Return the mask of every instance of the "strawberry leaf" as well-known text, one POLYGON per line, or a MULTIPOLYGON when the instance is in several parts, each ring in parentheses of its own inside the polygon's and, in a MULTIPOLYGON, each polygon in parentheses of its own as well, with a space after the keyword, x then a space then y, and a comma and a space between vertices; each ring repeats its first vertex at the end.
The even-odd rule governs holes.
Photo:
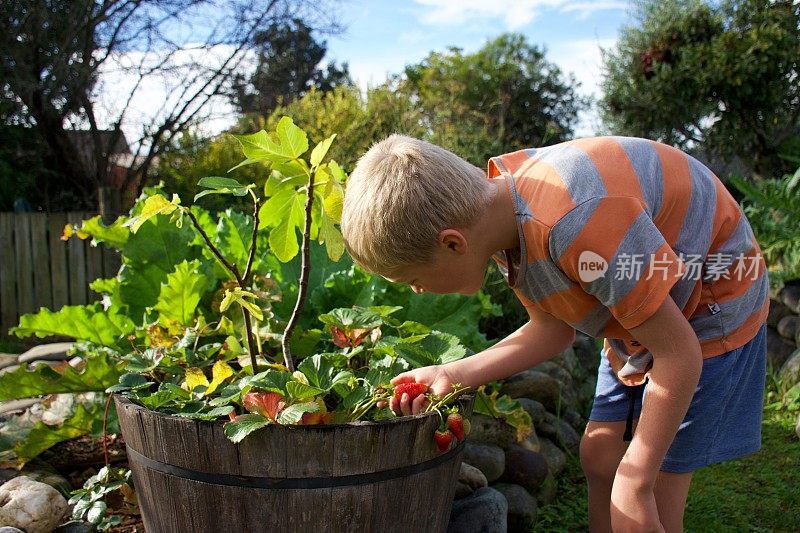
POLYGON ((253 432, 270 424, 270 421, 264 416, 257 414, 244 414, 236 417, 234 421, 226 423, 224 427, 224 433, 232 442, 236 443, 240 442, 248 435, 253 432))

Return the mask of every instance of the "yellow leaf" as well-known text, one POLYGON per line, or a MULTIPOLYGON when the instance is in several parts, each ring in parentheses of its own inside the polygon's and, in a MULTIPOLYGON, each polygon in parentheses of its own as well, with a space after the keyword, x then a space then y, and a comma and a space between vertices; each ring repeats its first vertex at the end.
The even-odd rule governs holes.
POLYGON ((210 385, 208 381, 202 370, 198 368, 190 368, 186 370, 186 378, 184 384, 186 389, 191 392, 197 387, 202 385, 206 386, 210 385))
POLYGON ((208 395, 214 392, 218 386, 224 382, 227 378, 231 377, 234 373, 233 369, 224 361, 218 361, 213 365, 212 372, 212 380, 207 389, 204 395, 208 395))

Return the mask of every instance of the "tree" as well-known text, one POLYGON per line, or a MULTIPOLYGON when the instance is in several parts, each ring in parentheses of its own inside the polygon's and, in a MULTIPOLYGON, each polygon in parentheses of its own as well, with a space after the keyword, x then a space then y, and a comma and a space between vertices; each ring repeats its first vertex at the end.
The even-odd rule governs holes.
POLYGON ((116 185, 137 195, 145 183, 150 169, 166 146, 170 146, 180 131, 219 115, 215 107, 231 92, 234 79, 244 66, 256 34, 281 21, 300 19, 319 30, 336 30, 326 4, 309 0, 232 0, 222 3, 211 0, 0 0, 4 15, 0 47, 4 124, 23 126, 29 135, 43 140, 46 168, 58 170, 62 186, 73 190, 90 206, 99 187, 107 185, 112 162, 111 149, 122 136, 123 128, 135 134, 130 140, 134 152, 127 159, 125 177, 116 185), (70 128, 91 131, 90 156, 87 161, 69 135, 70 128), (159 86, 166 96, 153 102, 146 94, 159 86))
POLYGON ((246 84, 241 76, 235 88, 235 102, 243 114, 255 113, 266 116, 281 103, 288 103, 293 99, 303 97, 312 87, 326 92, 338 85, 352 85, 347 63, 343 64, 341 68, 330 62, 325 69, 319 66, 327 50, 326 43, 317 41, 312 34, 312 29, 298 18, 288 23, 273 24, 268 29, 257 34, 254 41, 258 56, 256 69, 246 84))
POLYGON ((800 115, 800 63, 800 4, 787 0, 725 0, 714 4, 695 0, 645 0, 638 5, 638 25, 625 28, 615 49, 604 51, 604 70, 602 112, 605 121, 613 132, 654 138, 680 147, 704 152, 708 156, 728 159, 739 156, 748 168, 763 175, 789 171, 778 156, 800 133, 798 122, 800 115))
POLYGON ((406 67, 404 75, 395 80, 398 90, 408 95, 423 114, 426 128, 432 132, 432 141, 447 147, 482 166, 490 155, 525 147, 557 143, 571 137, 578 113, 587 103, 575 93, 577 83, 572 76, 564 77, 558 67, 546 60, 544 51, 528 43, 520 34, 505 34, 489 42, 474 54, 463 54, 459 48, 450 48, 446 53, 433 52, 421 63, 406 67))

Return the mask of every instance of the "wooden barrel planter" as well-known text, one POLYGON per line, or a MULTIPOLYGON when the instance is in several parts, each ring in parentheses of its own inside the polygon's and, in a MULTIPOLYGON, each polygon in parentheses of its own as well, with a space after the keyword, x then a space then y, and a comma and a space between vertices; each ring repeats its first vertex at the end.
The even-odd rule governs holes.
POLYGON ((439 452, 432 437, 440 421, 436 413, 372 422, 315 426, 267 426, 249 435, 239 445, 228 441, 223 432, 223 423, 195 421, 149 410, 118 396, 115 401, 145 527, 148 533, 230 532, 389 531, 446 531, 463 452, 463 442, 444 454, 439 452))

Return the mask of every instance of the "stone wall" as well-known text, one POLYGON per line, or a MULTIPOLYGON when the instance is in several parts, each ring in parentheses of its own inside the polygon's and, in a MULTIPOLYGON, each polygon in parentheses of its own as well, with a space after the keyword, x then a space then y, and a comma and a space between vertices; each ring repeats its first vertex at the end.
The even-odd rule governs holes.
MULTIPOLYGON (((792 395, 800 395, 800 280, 786 282, 784 286, 770 302, 770 310, 768 319, 767 342, 768 361, 777 373, 782 384, 781 388, 785 396, 792 395)), ((796 433, 800 438, 800 414, 796 422, 796 433)))
POLYGON ((525 441, 517 442, 515 429, 501 420, 473 413, 471 431, 468 438, 449 529, 450 533, 531 532, 535 523, 539 505, 551 503, 555 499, 556 478, 566 466, 567 454, 577 454, 581 432, 586 423, 579 410, 588 405, 594 394, 599 353, 593 340, 580 335, 571 347, 555 358, 505 380, 500 392, 518 400, 533 420, 534 431, 525 441))

